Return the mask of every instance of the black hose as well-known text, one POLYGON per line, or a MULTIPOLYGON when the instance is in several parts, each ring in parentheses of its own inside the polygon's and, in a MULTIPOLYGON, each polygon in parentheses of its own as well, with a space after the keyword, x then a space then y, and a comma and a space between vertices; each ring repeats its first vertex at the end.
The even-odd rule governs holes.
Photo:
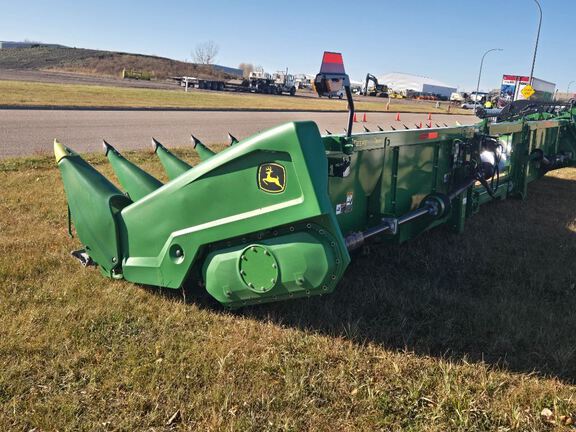
POLYGON ((456 189, 449 193, 448 195, 450 199, 450 201, 454 200, 455 198, 465 191, 476 182, 476 178, 475 177, 466 181, 456 189))
POLYGON ((347 135, 349 138, 352 134, 353 120, 355 110, 353 97, 352 94, 350 86, 349 85, 344 87, 345 89, 347 99, 348 103, 348 107, 349 111, 348 116, 348 122, 347 135))

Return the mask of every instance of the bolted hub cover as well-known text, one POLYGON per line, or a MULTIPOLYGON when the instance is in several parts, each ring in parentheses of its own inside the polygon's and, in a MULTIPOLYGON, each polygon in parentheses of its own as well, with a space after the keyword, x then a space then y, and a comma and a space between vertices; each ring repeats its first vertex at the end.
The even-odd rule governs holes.
POLYGON ((450 198, 446 195, 441 193, 434 193, 425 197, 421 203, 421 207, 427 206, 433 209, 431 216, 438 219, 445 216, 449 212, 451 204, 450 198))
POLYGON ((279 276, 278 264, 274 256, 265 246, 259 245, 251 245, 243 250, 240 256, 238 268, 241 278, 248 288, 257 293, 264 293, 270 291, 277 283, 279 276))

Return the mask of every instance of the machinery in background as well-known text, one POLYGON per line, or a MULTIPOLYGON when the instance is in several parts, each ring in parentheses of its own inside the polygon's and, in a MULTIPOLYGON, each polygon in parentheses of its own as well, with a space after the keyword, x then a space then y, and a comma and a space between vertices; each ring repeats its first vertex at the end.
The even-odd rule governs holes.
POLYGON ((369 72, 366 76, 365 83, 363 90, 363 94, 368 96, 387 97, 389 96, 388 92, 389 90, 387 85, 379 83, 377 78, 369 72), (369 87, 370 82, 373 82, 373 87, 369 87))
POLYGON ((221 91, 250 92, 255 93, 280 95, 287 94, 294 96, 297 90, 295 77, 287 72, 278 72, 272 75, 260 69, 250 73, 248 77, 244 79, 232 79, 228 80, 222 79, 205 79, 193 77, 171 77, 188 91, 190 89, 196 88, 204 90, 221 91))
POLYGON ((389 93, 389 97, 392 99, 402 99, 406 98, 405 94, 404 93, 392 90, 391 90, 387 93, 389 93))
POLYGON ((128 69, 124 68, 121 73, 121 78, 124 79, 145 80, 148 81, 154 79, 154 74, 153 72, 145 71, 139 71, 131 69, 128 69))
POLYGON ((275 88, 277 94, 281 94, 285 93, 294 96, 296 92, 297 88, 297 84, 294 75, 288 73, 288 69, 285 71, 279 71, 272 75, 274 82, 273 84, 275 88))
POLYGON ((298 74, 294 76, 294 77, 297 89, 308 89, 312 90, 312 83, 314 76, 312 76, 305 74, 298 74))

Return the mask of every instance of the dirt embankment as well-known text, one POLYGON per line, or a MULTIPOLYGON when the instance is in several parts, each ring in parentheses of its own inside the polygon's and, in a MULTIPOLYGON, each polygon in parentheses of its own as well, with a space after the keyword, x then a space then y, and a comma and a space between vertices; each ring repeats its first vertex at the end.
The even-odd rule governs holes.
POLYGON ((162 57, 78 48, 60 48, 37 47, 33 48, 0 49, 0 69, 23 70, 44 70, 70 72, 107 77, 120 77, 123 69, 149 73, 156 79, 162 80, 171 76, 181 76, 185 75, 203 78, 213 77, 226 78, 224 73, 214 70, 211 66, 188 63, 162 57))

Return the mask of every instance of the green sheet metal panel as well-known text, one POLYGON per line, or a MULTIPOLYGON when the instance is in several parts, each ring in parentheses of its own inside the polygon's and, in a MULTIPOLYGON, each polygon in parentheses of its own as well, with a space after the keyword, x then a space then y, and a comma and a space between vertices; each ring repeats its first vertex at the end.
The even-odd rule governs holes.
POLYGON ((298 122, 284 125, 254 136, 239 146, 230 147, 198 165, 122 211, 122 243, 125 249, 123 267, 125 279, 174 288, 178 288, 186 277, 203 245, 238 237, 307 219, 314 219, 334 235, 347 263, 348 257, 327 191, 327 160, 317 127, 313 122, 298 122), (284 167, 284 189, 277 193, 264 191, 259 186, 258 169, 268 164, 284 167), (182 249, 183 258, 175 259, 171 252, 182 249))

